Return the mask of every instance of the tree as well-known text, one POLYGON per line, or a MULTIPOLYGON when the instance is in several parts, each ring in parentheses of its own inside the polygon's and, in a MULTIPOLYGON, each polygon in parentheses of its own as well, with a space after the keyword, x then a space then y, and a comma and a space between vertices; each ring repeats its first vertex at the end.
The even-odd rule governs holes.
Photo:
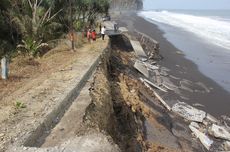
POLYGON ((19 48, 24 48, 21 50, 26 50, 26 52, 30 55, 35 56, 39 53, 40 47, 37 46, 44 46, 42 42, 43 41, 47 41, 55 37, 53 37, 53 36, 55 32, 54 31, 61 26, 57 21, 56 23, 54 19, 58 14, 61 10, 52 13, 53 1, 43 0, 33 0, 35 1, 27 0, 23 0, 20 2, 16 2, 12 5, 15 5, 15 11, 12 11, 12 22, 14 23, 18 33, 23 41, 23 45, 19 45, 19 48), (29 48, 34 48, 30 50, 27 50, 29 48), (32 52, 27 52, 30 51, 32 52))
POLYGON ((0 0, 0 33, 0 59, 4 56, 11 53, 14 49, 16 45, 17 41, 16 36, 16 31, 14 27, 12 25, 10 21, 10 16, 8 10, 10 8, 10 4, 9 0, 0 0))

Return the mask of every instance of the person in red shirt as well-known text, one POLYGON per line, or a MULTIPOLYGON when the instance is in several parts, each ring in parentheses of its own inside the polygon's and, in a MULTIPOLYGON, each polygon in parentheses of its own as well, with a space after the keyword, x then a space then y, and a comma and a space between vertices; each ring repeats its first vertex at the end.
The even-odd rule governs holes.
POLYGON ((89 42, 91 42, 92 32, 91 34, 91 29, 88 29, 87 34, 88 43, 89 42))
POLYGON ((94 29, 92 33, 91 34, 93 42, 94 41, 96 41, 96 31, 94 29))

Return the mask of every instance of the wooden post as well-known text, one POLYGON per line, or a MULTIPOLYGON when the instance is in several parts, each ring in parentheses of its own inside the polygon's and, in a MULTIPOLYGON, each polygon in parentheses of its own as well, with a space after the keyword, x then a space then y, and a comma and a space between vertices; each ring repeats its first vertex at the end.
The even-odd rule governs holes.
POLYGON ((8 77, 8 64, 7 59, 8 58, 4 57, 1 59, 1 63, 2 75, 2 79, 7 79, 8 77))

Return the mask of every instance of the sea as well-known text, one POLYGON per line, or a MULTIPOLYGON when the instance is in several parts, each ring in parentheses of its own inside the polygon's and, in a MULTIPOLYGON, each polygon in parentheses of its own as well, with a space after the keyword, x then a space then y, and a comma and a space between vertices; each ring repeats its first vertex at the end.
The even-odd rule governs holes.
POLYGON ((184 54, 186 58, 194 62, 202 73, 213 80, 230 93, 230 10, 148 10, 139 12, 138 15, 144 18, 148 21, 152 23, 157 25, 164 33, 164 37, 176 47, 181 50, 184 54))

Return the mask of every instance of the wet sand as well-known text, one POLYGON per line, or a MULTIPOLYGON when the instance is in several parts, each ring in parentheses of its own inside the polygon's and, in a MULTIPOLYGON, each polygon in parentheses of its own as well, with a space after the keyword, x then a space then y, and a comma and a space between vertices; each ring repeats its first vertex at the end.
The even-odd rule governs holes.
POLYGON ((168 72, 170 81, 174 82, 175 84, 179 86, 181 81, 189 81, 192 85, 190 90, 180 90, 184 98, 180 98, 179 101, 188 103, 188 104, 192 105, 196 103, 203 105, 205 105, 197 108, 204 110, 214 116, 219 117, 222 115, 226 115, 229 116, 230 114, 229 105, 230 107, 230 93, 225 90, 219 85, 215 82, 201 73, 196 65, 190 60, 186 59, 184 55, 179 52, 184 52, 178 49, 174 46, 168 41, 164 38, 163 33, 157 26, 134 14, 127 14, 117 19, 120 25, 120 26, 124 26, 128 27, 129 31, 136 30, 147 35, 156 40, 160 43, 160 53, 163 57, 163 59, 157 63, 161 66, 171 71, 168 72), (199 87, 197 90, 197 84, 204 84, 205 91, 199 91, 199 87))

